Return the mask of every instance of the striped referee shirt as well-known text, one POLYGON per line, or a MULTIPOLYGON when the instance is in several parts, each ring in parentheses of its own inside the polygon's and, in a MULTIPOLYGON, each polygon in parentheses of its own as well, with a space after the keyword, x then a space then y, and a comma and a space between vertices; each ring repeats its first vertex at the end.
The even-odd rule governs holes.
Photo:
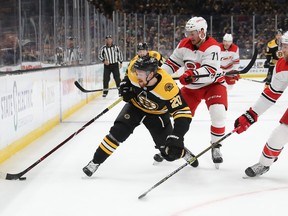
POLYGON ((123 55, 119 47, 113 44, 110 47, 106 45, 102 46, 99 52, 99 53, 98 57, 100 61, 105 62, 103 61, 108 60, 109 64, 114 64, 119 62, 122 63, 123 61, 123 55))

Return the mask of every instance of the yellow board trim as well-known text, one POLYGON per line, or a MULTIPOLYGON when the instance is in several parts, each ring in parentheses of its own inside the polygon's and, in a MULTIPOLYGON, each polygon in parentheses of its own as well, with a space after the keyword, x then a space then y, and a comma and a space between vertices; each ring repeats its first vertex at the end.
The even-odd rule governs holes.
POLYGON ((28 145, 41 136, 46 132, 53 128, 55 125, 59 124, 59 115, 58 115, 44 124, 40 127, 31 132, 20 139, 17 140, 12 143, 5 148, 0 150, 0 163, 1 163, 6 160, 14 154, 22 149, 28 145))
POLYGON ((266 74, 241 74, 240 77, 245 78, 264 78, 268 75, 266 74))
MULTIPOLYGON (((13 142, 6 147, 0 150, 0 163, 2 163, 6 160, 8 159, 16 153, 24 148, 40 137, 47 132, 60 123, 60 117, 61 116, 57 115, 43 124, 43 125, 17 140, 13 142)), ((81 101, 67 110, 63 112, 63 119, 67 118, 84 106, 101 94, 102 93, 96 93, 81 101)))

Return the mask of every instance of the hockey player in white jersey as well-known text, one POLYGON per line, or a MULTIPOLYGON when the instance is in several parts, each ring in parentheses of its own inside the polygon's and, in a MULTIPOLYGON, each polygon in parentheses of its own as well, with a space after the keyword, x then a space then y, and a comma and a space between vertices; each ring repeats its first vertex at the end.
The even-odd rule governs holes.
MULTIPOLYGON (((270 85, 264 89, 259 98, 253 106, 248 109, 245 113, 235 120, 234 127, 238 128, 237 133, 239 134, 247 130, 253 123, 257 122, 258 117, 275 104, 278 99, 282 94, 288 85, 288 31, 282 36, 281 43, 282 47, 283 57, 278 60, 275 67, 274 67, 272 79, 270 85)), ((280 124, 271 132, 270 136, 264 146, 259 162, 245 170, 246 176, 253 177, 261 175, 268 171, 270 167, 277 159, 283 149, 284 145, 288 143, 288 108, 283 115, 280 120, 280 124)))
MULTIPOLYGON (((239 53, 239 47, 235 44, 233 43, 233 39, 232 34, 230 34, 226 33, 223 38, 223 42, 221 44, 220 42, 221 54, 221 69, 226 73, 234 70, 238 70, 240 62, 239 53)), ((234 74, 236 75, 231 75, 225 76, 226 83, 228 84, 228 90, 231 90, 234 84, 239 80, 240 76, 239 74, 234 74)))
MULTIPOLYGON (((220 56, 221 52, 219 44, 215 39, 207 35, 207 23, 205 19, 201 17, 193 17, 187 22, 185 27, 186 33, 186 38, 182 39, 171 55, 162 66, 162 68, 171 74, 175 72, 184 65, 184 72, 178 79, 183 86, 180 91, 191 110, 193 117, 198 106, 202 100, 205 100, 211 119, 211 127, 210 131, 211 135, 211 143, 215 142, 225 135, 225 125, 227 105, 227 93, 225 81, 220 65, 220 56), (194 75, 200 75, 204 74, 208 76, 203 78, 193 78, 194 75)), ((212 148, 212 159, 215 164, 216 168, 219 168, 219 164, 223 162, 222 155, 220 151, 221 143, 214 148, 212 148)))

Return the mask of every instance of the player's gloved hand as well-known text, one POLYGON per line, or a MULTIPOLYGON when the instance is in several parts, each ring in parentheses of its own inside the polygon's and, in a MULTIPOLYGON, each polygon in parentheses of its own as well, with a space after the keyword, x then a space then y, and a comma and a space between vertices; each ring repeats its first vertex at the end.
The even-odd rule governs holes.
POLYGON ((168 161, 173 161, 177 159, 181 158, 185 155, 185 151, 184 147, 183 138, 175 135, 169 135, 166 140, 165 145, 160 147, 161 156, 168 161))
POLYGON ((131 100, 135 95, 134 91, 133 90, 132 85, 129 79, 125 77, 121 82, 119 88, 119 95, 122 96, 124 101, 127 102, 131 100))
POLYGON ((237 82, 240 78, 240 75, 236 74, 238 75, 231 75, 225 76, 226 83, 229 85, 232 85, 236 83, 236 80, 237 82))
POLYGON ((240 79, 240 75, 238 74, 234 75, 233 74, 233 78, 236 82, 237 81, 240 79))
POLYGON ((196 70, 190 69, 188 70, 186 70, 179 78, 180 83, 183 85, 187 85, 192 83, 198 80, 200 78, 193 78, 193 76, 198 75, 198 72, 196 70))
POLYGON ((235 128, 238 128, 236 132, 239 134, 247 130, 253 123, 257 122, 258 118, 258 114, 252 110, 251 106, 250 109, 245 112, 247 113, 245 113, 235 120, 234 125, 235 128))

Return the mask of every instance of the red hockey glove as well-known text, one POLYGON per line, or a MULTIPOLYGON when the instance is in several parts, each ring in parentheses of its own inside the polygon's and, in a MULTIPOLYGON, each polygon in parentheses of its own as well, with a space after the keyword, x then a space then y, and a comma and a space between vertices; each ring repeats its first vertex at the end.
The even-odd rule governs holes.
POLYGON ((240 77, 240 75, 228 75, 230 76, 225 76, 226 83, 229 85, 232 85, 236 83, 236 81, 238 81, 240 77))
POLYGON ((234 75, 233 77, 237 82, 240 78, 240 75, 238 74, 234 75))
POLYGON ((184 147, 183 138, 173 135, 169 135, 166 140, 165 145, 160 147, 160 150, 162 157, 168 161, 173 161, 177 159, 181 158, 185 155, 185 151, 184 147))
POLYGON ((253 123, 257 122, 258 116, 258 114, 251 109, 253 108, 250 108, 250 109, 245 112, 247 113, 245 113, 235 120, 234 125, 235 128, 238 128, 236 132, 239 134, 247 130, 253 123))
POLYGON ((183 85, 191 84, 192 83, 198 80, 198 78, 193 78, 193 76, 198 75, 197 71, 195 70, 193 70, 189 69, 191 70, 186 70, 179 78, 180 83, 183 85))

